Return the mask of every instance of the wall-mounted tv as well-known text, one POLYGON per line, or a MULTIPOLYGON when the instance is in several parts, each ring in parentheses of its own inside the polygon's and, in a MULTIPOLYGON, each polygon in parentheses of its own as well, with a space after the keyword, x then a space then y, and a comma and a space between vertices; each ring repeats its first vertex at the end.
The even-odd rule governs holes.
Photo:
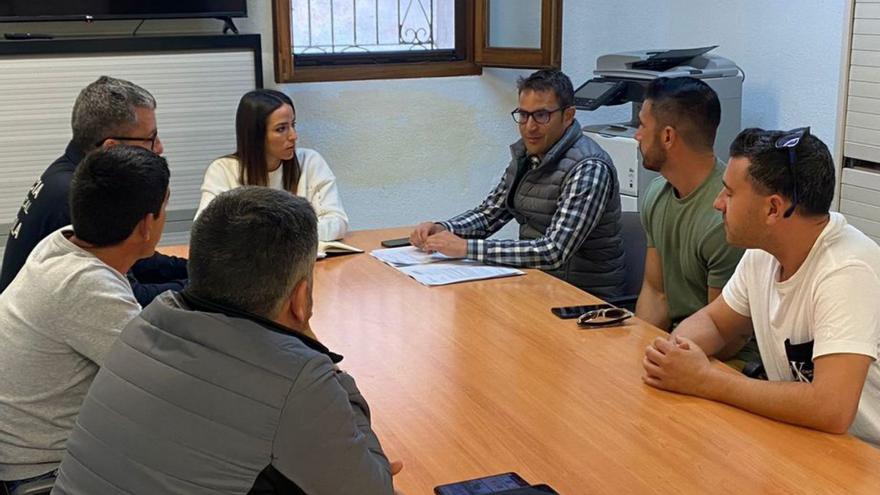
POLYGON ((96 20, 126 19, 241 17, 247 17, 246 0, 0 0, 0 22, 60 21, 79 20, 87 21, 96 20))

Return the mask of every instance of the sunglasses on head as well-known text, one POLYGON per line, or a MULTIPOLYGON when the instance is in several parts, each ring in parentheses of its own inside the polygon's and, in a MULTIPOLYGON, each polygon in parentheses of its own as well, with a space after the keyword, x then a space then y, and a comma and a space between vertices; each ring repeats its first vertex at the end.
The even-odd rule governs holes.
POLYGON ((797 173, 795 165, 797 157, 796 152, 797 147, 810 133, 810 127, 801 127, 787 132, 778 138, 773 146, 777 149, 788 149, 788 165, 792 180, 792 201, 791 205, 784 213, 783 217, 788 219, 793 213, 798 203, 797 173))

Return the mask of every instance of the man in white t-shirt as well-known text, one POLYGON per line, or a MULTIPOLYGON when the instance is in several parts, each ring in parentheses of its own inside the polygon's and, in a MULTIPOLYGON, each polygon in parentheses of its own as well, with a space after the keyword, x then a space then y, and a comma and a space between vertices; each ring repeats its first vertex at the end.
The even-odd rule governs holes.
POLYGON ((20 483, 51 474, 57 468, 65 451, 65 445, 87 391, 106 355, 126 324, 140 313, 141 308, 125 275, 137 260, 151 256, 163 230, 168 196, 169 169, 165 160, 149 150, 125 145, 95 150, 78 166, 71 183, 70 204, 72 225, 53 232, 36 245, 19 273, 0 297, 0 443, 0 494, 4 484, 10 492, 20 483))
POLYGON ((834 163, 827 147, 806 128, 787 132, 746 129, 732 143, 729 163, 724 176, 724 186, 714 204, 723 214, 728 243, 749 248, 719 298, 680 324, 670 338, 658 338, 646 349, 644 381, 652 386, 720 401, 770 418, 833 433, 847 432, 880 446, 880 365, 877 361, 880 332, 880 246, 847 223, 843 215, 829 212, 835 185, 834 163), (744 342, 754 331, 769 381, 748 378, 713 367, 708 358, 733 342, 744 342))

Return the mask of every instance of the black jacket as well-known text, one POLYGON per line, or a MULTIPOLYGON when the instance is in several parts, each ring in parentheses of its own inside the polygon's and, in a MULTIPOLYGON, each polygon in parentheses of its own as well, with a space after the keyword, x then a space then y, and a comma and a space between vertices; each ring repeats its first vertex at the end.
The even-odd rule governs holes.
MULTIPOLYGON (((72 141, 67 147, 64 154, 52 163, 30 189, 7 238, 0 276, 0 292, 4 291, 21 269, 34 247, 49 234, 71 223, 69 201, 70 184, 75 170, 84 155, 72 141)), ((188 278, 186 260, 157 254, 134 265, 128 275, 134 294, 141 305, 145 306, 164 290, 182 290, 188 278)))

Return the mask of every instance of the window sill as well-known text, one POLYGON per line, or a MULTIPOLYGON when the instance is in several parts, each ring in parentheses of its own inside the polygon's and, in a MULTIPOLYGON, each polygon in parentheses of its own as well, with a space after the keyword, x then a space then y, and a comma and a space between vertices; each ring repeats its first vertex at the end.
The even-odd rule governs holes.
POLYGON ((482 73, 482 67, 469 60, 449 62, 424 62, 372 65, 324 66, 315 66, 295 67, 290 78, 276 77, 278 83, 317 82, 415 78, 430 77, 443 77, 473 75, 478 75, 482 73))

